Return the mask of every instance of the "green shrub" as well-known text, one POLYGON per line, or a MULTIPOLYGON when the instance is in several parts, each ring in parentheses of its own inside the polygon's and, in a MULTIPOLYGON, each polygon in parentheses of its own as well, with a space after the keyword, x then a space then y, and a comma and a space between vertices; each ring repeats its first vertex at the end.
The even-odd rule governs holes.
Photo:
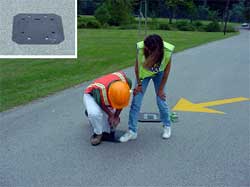
POLYGON ((106 5, 109 13, 111 17, 110 18, 108 22, 110 24, 108 25, 117 26, 123 25, 130 24, 132 20, 133 19, 131 15, 132 9, 132 1, 124 0, 105 0, 106 5))
POLYGON ((147 23, 149 28, 153 30, 158 30, 159 28, 159 23, 157 19, 156 18, 152 18, 152 20, 148 20, 148 22, 147 23))
POLYGON ((78 18, 78 24, 77 22, 78 28, 101 28, 101 25, 99 21, 97 21, 94 17, 90 17, 80 16, 78 18))
POLYGON ((86 22, 86 23, 93 20, 95 20, 97 19, 93 16, 78 16, 78 21, 81 22, 86 22))
POLYGON ((197 31, 202 32, 206 32, 206 25, 202 25, 204 26, 196 27, 196 29, 197 31))
POLYGON ((79 16, 78 19, 78 23, 77 21, 78 28, 86 28, 87 22, 82 16, 79 16))
POLYGON ((195 31, 196 30, 194 26, 190 24, 191 25, 187 25, 179 26, 179 30, 182 31, 195 31))
MULTIPOLYGON (((226 33, 227 32, 236 32, 236 29, 231 25, 227 25, 226 33)), ((224 25, 221 25, 221 31, 225 30, 224 29, 224 25)))
POLYGON ((196 28, 194 29, 201 32, 205 32, 205 25, 200 21, 196 21, 191 24, 196 28))
POLYGON ((175 25, 178 30, 185 31, 195 31, 196 30, 194 26, 190 23, 187 21, 179 21, 175 23, 175 25))
POLYGON ((96 22, 96 21, 95 17, 87 16, 78 16, 78 24, 77 22, 78 28, 88 28, 88 25, 90 25, 91 27, 92 23, 88 24, 90 22, 96 22))
POLYGON ((110 27, 108 23, 106 23, 102 25, 102 28, 109 28, 110 27))
POLYGON ((193 25, 198 28, 198 27, 202 27, 203 25, 204 24, 200 21, 196 21, 192 23, 194 24, 193 25))
POLYGON ((78 28, 86 28, 87 27, 87 23, 85 22, 79 22, 78 20, 78 28))
POLYGON ((216 21, 212 21, 214 22, 210 22, 205 28, 205 31, 208 32, 220 32, 221 31, 219 23, 216 21))
POLYGON ((138 29, 138 25, 136 24, 126 24, 128 25, 123 25, 118 28, 123 29, 125 30, 128 29, 128 30, 131 29, 138 29))
POLYGON ((159 23, 159 29, 162 30, 171 30, 171 28, 168 23, 159 23))
POLYGON ((189 22, 187 21, 182 20, 184 21, 179 21, 172 25, 175 26, 178 30, 185 31, 195 31, 195 27, 189 22))
POLYGON ((177 21, 174 25, 179 29, 181 27, 186 26, 190 24, 188 21, 177 21))
POLYGON ((101 28, 101 25, 99 21, 95 20, 92 20, 88 22, 87 23, 86 27, 89 28, 101 28))
POLYGON ((107 24, 111 17, 107 7, 106 4, 107 3, 104 3, 96 9, 95 14, 96 19, 102 24, 102 25, 107 24))

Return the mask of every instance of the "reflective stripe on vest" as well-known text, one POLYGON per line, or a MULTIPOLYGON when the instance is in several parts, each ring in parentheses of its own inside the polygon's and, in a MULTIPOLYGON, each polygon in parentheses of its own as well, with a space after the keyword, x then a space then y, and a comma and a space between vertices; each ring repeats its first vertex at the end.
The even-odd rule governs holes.
POLYGON ((115 72, 111 74, 118 76, 123 82, 127 82, 126 79, 122 73, 118 72, 115 72))
POLYGON ((91 93, 94 88, 95 90, 95 88, 99 90, 101 98, 101 102, 103 105, 110 106, 110 104, 108 96, 108 86, 114 81, 122 81, 128 83, 127 80, 126 75, 121 71, 119 72, 115 72, 107 75, 101 76, 103 77, 98 78, 87 87, 84 92, 87 93, 91 93))
MULTIPOLYGON (((153 72, 143 67, 143 63, 145 62, 145 59, 143 50, 144 46, 144 42, 142 41, 137 43, 137 57, 139 68, 139 75, 140 79, 143 79, 147 77, 153 76, 158 72, 153 72)), ((171 44, 164 41, 163 43, 164 45, 164 54, 163 59, 160 66, 160 71, 164 71, 169 61, 174 50, 175 46, 171 44)))
POLYGON ((104 85, 100 83, 95 83, 91 84, 87 87, 95 86, 99 87, 102 93, 103 99, 106 106, 109 106, 110 104, 108 100, 106 89, 104 85))

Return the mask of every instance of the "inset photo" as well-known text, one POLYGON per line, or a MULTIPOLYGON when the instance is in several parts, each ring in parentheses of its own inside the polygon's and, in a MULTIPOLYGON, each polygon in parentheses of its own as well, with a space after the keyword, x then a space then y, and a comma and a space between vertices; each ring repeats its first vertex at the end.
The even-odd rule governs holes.
POLYGON ((77 58, 77 4, 76 0, 45 0, 41 1, 37 0, 11 0, 7 1, 1 1, 0 4, 2 11, 0 11, 0 58, 77 58))

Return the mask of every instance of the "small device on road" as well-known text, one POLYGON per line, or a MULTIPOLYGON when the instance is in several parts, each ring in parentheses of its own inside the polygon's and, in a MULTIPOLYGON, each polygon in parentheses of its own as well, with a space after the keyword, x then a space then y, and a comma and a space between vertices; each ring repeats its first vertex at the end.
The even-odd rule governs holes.
POLYGON ((13 25, 12 40, 18 44, 58 44, 64 41, 64 36, 63 25, 61 16, 59 16, 55 14, 19 14, 15 16, 14 17, 13 25))
MULTIPOLYGON (((147 113, 140 113, 139 116, 138 121, 141 122, 150 122, 157 123, 161 122, 160 115, 159 113, 149 113, 145 112, 147 113)), ((170 115, 170 119, 172 123, 175 123, 179 121, 178 114, 176 112, 172 112, 170 115)))

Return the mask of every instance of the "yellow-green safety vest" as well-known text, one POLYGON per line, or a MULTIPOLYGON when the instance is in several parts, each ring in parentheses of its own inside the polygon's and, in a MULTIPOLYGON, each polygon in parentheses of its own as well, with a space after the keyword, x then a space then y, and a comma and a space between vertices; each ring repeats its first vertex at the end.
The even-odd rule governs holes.
MULTIPOLYGON (((137 56, 139 72, 139 77, 141 80, 147 77, 155 76, 154 75, 158 72, 154 72, 144 68, 143 65, 145 61, 144 50, 144 41, 142 41, 137 43, 137 56)), ((169 61, 174 50, 175 46, 171 44, 164 41, 163 43, 164 45, 164 54, 160 67, 159 71, 164 71, 169 61)))

